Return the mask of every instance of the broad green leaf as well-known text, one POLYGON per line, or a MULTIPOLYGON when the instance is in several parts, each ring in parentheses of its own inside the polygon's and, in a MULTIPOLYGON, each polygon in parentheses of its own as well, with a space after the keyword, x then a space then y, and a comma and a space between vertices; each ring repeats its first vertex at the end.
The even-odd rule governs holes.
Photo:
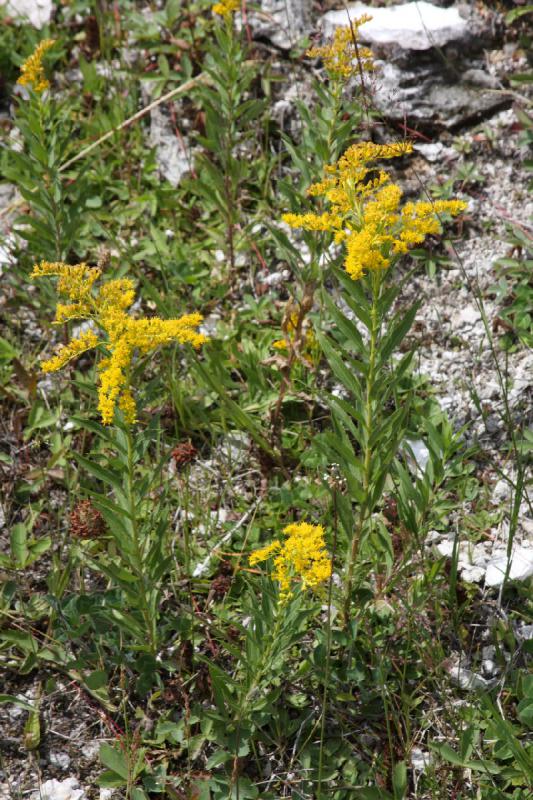
POLYGON ((125 755, 121 747, 117 745, 113 747, 105 742, 100 745, 100 752, 99 750, 100 759, 104 766, 125 780, 128 780, 129 770, 128 760, 125 755))

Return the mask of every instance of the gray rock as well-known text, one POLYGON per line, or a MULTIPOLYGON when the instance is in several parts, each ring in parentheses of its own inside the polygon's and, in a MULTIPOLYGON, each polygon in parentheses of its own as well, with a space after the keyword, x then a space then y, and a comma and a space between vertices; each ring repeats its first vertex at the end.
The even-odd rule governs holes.
POLYGON ((41 28, 50 22, 53 6, 52 0, 8 0, 6 9, 8 13, 25 18, 35 27, 41 28))
POLYGON ((310 32, 312 27, 311 11, 312 7, 312 0, 261 0, 260 11, 248 10, 248 21, 255 37, 267 39, 277 47, 283 50, 289 50, 295 46, 301 38, 310 32))
MULTIPOLYGON (((399 5, 376 8, 360 2, 352 3, 347 6, 351 20, 366 14, 372 16, 372 20, 360 27, 361 38, 364 42, 384 48, 398 48, 409 51, 426 50, 435 47, 442 47, 450 42, 462 42, 471 36, 467 22, 455 7, 444 9, 422 0, 399 5)), ((336 28, 349 24, 346 9, 328 12, 321 20, 325 36, 330 37, 336 28)))
POLYGON ((49 757, 49 761, 50 765, 59 769, 65 770, 69 767, 70 763, 70 758, 67 753, 61 752, 50 752, 49 757))
POLYGON ((150 142, 156 149, 156 156, 160 172, 173 186, 177 186, 183 177, 190 171, 192 158, 186 137, 179 138, 173 128, 171 122, 160 107, 156 107, 151 111, 150 142))
POLYGON ((487 91, 463 82, 461 76, 446 70, 439 60, 431 63, 420 63, 406 69, 396 63, 380 62, 374 95, 374 101, 379 110, 389 119, 402 122, 405 118, 409 121, 430 129, 444 129, 453 130, 482 120, 510 105, 511 97, 487 91))

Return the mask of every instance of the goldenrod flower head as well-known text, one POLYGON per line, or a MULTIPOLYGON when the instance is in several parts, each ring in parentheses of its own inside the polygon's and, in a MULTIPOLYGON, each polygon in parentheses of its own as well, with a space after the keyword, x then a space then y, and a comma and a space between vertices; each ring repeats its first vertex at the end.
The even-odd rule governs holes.
POLYGON ((333 41, 328 45, 310 48, 306 53, 310 58, 322 58, 326 70, 333 79, 347 79, 361 70, 369 72, 374 70, 373 56, 370 49, 361 45, 359 41, 359 27, 373 18, 368 15, 364 15, 352 22, 350 26, 336 28, 333 41))
POLYGON ((282 219, 292 227, 312 231, 328 231, 333 234, 335 243, 346 242, 345 270, 356 281, 369 271, 384 270, 400 255, 407 252, 410 246, 423 243, 427 235, 440 233, 440 213, 455 216, 467 208, 466 203, 458 200, 429 202, 422 201, 401 205, 402 191, 384 170, 376 170, 375 161, 394 158, 413 152, 409 141, 381 145, 363 141, 350 147, 336 163, 325 168, 327 177, 321 182, 313 184, 308 190, 309 195, 323 198, 330 206, 330 210, 319 214, 283 214, 282 219))
POLYGON ((239 9, 241 4, 241 0, 223 0, 214 4, 211 9, 213 13, 221 16, 225 18, 229 17, 232 13, 239 9))
POLYGON ((35 92, 39 93, 51 86, 46 78, 42 62, 43 57, 47 50, 51 48, 56 41, 52 39, 44 39, 38 45, 30 57, 21 66, 21 73, 17 83, 24 86, 32 85, 35 92))
POLYGON ((274 556, 274 565, 273 578, 279 582, 280 588, 280 602, 284 602, 292 596, 294 583, 300 583, 302 588, 315 591, 330 578, 332 569, 331 560, 327 554, 324 536, 324 530, 322 526, 302 522, 288 525, 283 532, 287 538, 283 541, 277 540, 266 546, 253 552, 250 557, 249 562, 251 566, 261 563, 274 556))
POLYGON ((75 357, 88 350, 99 347, 108 354, 99 364, 98 406, 104 424, 112 423, 116 406, 120 408, 129 424, 136 421, 136 409, 130 386, 130 369, 135 353, 146 354, 158 347, 174 341, 191 344, 197 348, 206 341, 206 337, 196 331, 203 318, 196 312, 177 319, 165 320, 158 318, 134 319, 127 312, 134 299, 134 283, 129 279, 118 279, 109 281, 95 287, 96 281, 100 278, 101 270, 92 268, 83 263, 72 266, 59 262, 53 263, 44 261, 34 266, 31 277, 54 276, 58 278, 58 292, 73 302, 68 304, 58 303, 54 323, 58 324, 74 318, 90 320, 95 327, 67 344, 60 347, 55 356, 42 364, 42 369, 48 372, 59 370, 75 357))
POLYGON ((41 367, 44 372, 51 372, 58 371, 70 361, 85 352, 98 346, 99 342, 99 338, 94 331, 90 330, 83 333, 77 338, 72 339, 67 345, 60 345, 54 357, 46 361, 42 361, 41 367))

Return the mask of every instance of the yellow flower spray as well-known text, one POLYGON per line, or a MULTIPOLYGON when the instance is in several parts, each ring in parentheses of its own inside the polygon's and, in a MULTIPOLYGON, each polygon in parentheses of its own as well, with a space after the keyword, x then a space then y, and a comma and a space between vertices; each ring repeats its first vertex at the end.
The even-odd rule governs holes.
POLYGON ((223 0, 214 4, 211 9, 214 14, 221 16, 224 18, 229 18, 231 14, 238 10, 240 8, 241 4, 240 0, 223 0))
POLYGON ((365 14, 351 22, 351 26, 340 27, 335 30, 333 41, 327 45, 314 47, 307 50, 306 55, 311 58, 318 58, 322 59, 326 70, 331 79, 344 82, 354 75, 363 72, 371 72, 375 69, 372 51, 367 47, 362 46, 359 41, 359 28, 365 23, 371 21, 372 17, 365 14))
POLYGON ((309 196, 324 198, 330 209, 322 214, 283 214, 283 220, 292 227, 312 231, 332 232, 336 243, 344 242, 346 247, 345 270, 355 281, 368 272, 387 269, 395 258, 408 251, 409 246, 423 243, 427 235, 440 233, 439 215, 445 213, 456 216, 466 208, 466 203, 458 200, 427 202, 421 201, 401 204, 402 191, 384 170, 375 168, 375 161, 399 157, 412 152, 412 145, 408 142, 381 145, 370 142, 363 142, 351 146, 335 164, 327 167, 325 180, 308 187, 309 196))
POLYGON ((17 83, 23 86, 32 86, 35 92, 39 93, 50 87, 49 81, 46 78, 42 62, 44 55, 55 43, 55 39, 43 39, 37 46, 33 53, 21 66, 21 73, 17 83))
POLYGON ((196 349, 206 341, 206 337, 197 331, 203 317, 197 312, 176 319, 164 320, 158 317, 135 319, 127 313, 134 300, 134 283, 126 278, 107 281, 94 288, 101 275, 101 270, 82 263, 72 266, 60 262, 54 263, 43 261, 35 265, 31 277, 53 276, 58 278, 57 291, 70 302, 57 304, 55 324, 61 324, 74 319, 90 321, 95 327, 82 333, 67 344, 61 346, 53 357, 42 363, 42 369, 46 372, 58 371, 70 361, 86 351, 101 347, 106 354, 99 364, 99 410, 104 424, 110 424, 113 420, 116 405, 121 409, 127 422, 131 424, 136 421, 136 408, 130 385, 130 367, 136 351, 142 355, 170 342, 191 343, 196 349))
POLYGON ((332 568, 331 561, 326 550, 323 527, 319 525, 314 525, 304 522, 289 524, 283 531, 286 537, 283 541, 276 539, 270 544, 253 552, 248 562, 253 566, 274 557, 274 565, 273 578, 278 581, 280 590, 280 603, 285 603, 294 595, 293 583, 299 583, 303 590, 308 589, 316 591, 330 578, 332 568))

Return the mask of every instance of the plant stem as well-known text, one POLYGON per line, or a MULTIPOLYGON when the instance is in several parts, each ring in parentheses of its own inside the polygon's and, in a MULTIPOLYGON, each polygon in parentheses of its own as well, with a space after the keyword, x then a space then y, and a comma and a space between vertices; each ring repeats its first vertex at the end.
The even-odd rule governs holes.
POLYGON ((379 314, 379 302, 382 282, 381 275, 378 271, 372 271, 370 276, 372 295, 372 304, 370 314, 371 323, 370 330, 368 369, 366 384, 364 411, 363 499, 360 505, 358 522, 352 541, 347 568, 344 610, 344 622, 346 627, 349 620, 353 582, 353 573, 359 550, 365 524, 371 513, 369 496, 372 474, 371 442, 374 422, 374 399, 373 394, 376 375, 376 359, 379 336, 381 328, 381 320, 379 314))
MULTIPOLYGON (((332 639, 331 616, 333 581, 333 570, 332 568, 328 586, 327 626, 326 643, 326 660, 322 704, 321 727, 319 757, 317 794, 317 800, 321 800, 322 795, 324 742, 325 738, 326 713, 329 687, 332 639)), ((337 487, 333 486, 333 529, 334 533, 332 558, 336 556, 338 532, 337 487)))
POLYGON ((151 612, 149 594, 149 590, 143 565, 144 558, 137 518, 137 512, 134 489, 134 453, 133 440, 130 426, 126 423, 127 455, 127 499, 133 537, 134 556, 136 561, 135 572, 139 582, 139 591, 140 607, 147 631, 151 654, 155 655, 157 651, 157 637, 155 620, 151 612))
POLYGON ((277 606, 276 621, 268 641, 268 645, 263 652, 260 665, 247 691, 241 698, 239 705, 238 714, 234 720, 236 727, 236 745, 228 799, 231 800, 233 792, 233 787, 236 782, 236 800, 239 800, 238 769, 238 757, 240 746, 240 732, 243 719, 245 715, 248 704, 256 691, 259 687, 270 662, 273 647, 277 640, 282 626, 283 618, 284 603, 277 606))

